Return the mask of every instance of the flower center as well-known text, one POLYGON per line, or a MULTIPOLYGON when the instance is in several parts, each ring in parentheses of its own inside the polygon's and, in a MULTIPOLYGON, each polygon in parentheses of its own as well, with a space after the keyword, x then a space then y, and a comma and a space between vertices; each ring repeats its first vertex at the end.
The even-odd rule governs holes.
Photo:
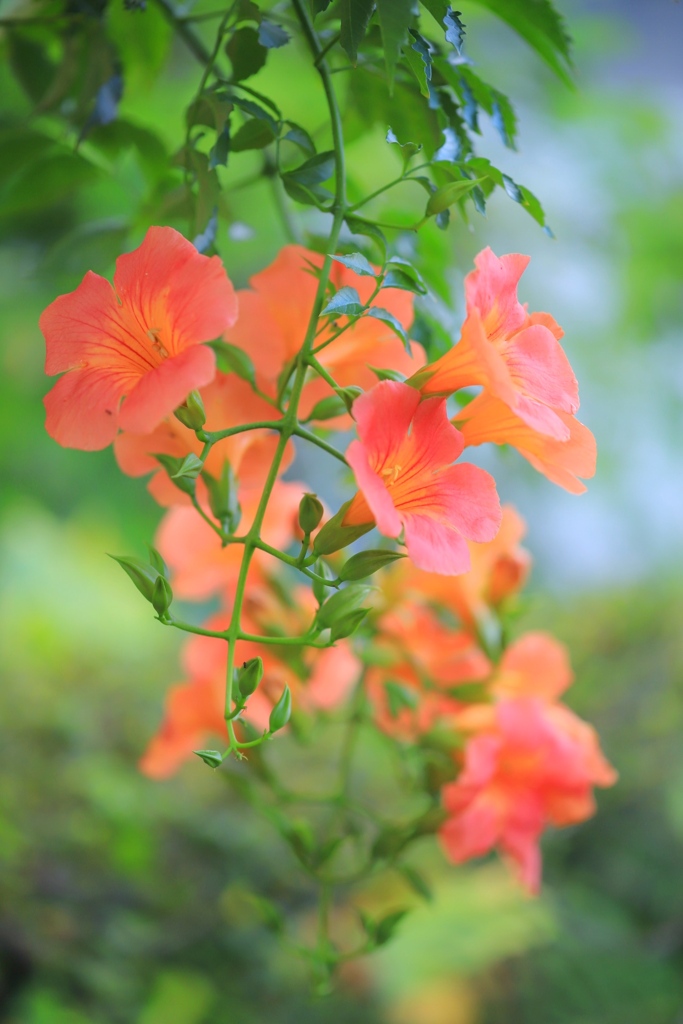
POLYGON ((392 467, 385 467, 380 473, 381 477, 383 478, 387 487, 392 486, 396 481, 402 470, 401 466, 398 464, 392 467))
POLYGON ((169 354, 167 350, 164 346, 159 337, 162 328, 151 328, 146 331, 148 337, 152 343, 152 348, 160 354, 163 358, 167 358, 169 354))

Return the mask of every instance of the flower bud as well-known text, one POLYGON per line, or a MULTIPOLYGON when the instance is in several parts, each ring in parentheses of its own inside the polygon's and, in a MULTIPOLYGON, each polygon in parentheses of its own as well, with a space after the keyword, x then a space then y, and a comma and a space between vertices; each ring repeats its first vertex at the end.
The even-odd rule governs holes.
POLYGON ((338 389, 336 393, 342 400, 348 412, 351 412, 354 401, 363 393, 363 389, 358 386, 352 386, 354 385, 338 389))
POLYGON ((390 563, 406 556, 398 552, 379 549, 360 552, 350 557, 339 572, 339 578, 344 581, 350 581, 363 579, 390 563))
POLYGON ((324 511, 322 504, 315 494, 305 493, 302 498, 299 505, 299 524, 303 532, 307 537, 318 526, 322 518, 324 511))
POLYGON ((187 397, 185 402, 175 410, 175 415, 185 426, 194 431, 201 430, 206 421, 206 414, 202 398, 200 394, 197 390, 193 390, 187 397))
POLYGON ((162 465, 175 485, 182 491, 190 496, 194 495, 197 476, 203 467, 202 461, 191 452, 183 459, 164 454, 155 454, 154 458, 162 465))
POLYGON ((289 721, 291 714, 292 707, 291 694, 288 686, 285 687, 279 700, 272 708, 269 719, 269 733, 274 733, 282 729, 289 721))
POLYGON ((210 767, 215 768, 219 767, 223 760, 223 756, 220 752, 213 750, 197 750, 192 752, 198 756, 210 767))
POLYGON ((244 698, 250 696, 257 688, 263 676, 263 663, 261 657, 254 657, 244 663, 242 667, 236 672, 236 681, 239 694, 244 698))
POLYGON ((158 615, 162 618, 166 617, 173 598, 173 594, 172 589, 169 583, 163 575, 159 574, 155 582, 152 594, 151 602, 158 615))
POLYGON ((227 533, 233 533, 239 524, 241 516, 241 510, 238 500, 238 484, 230 463, 226 460, 223 464, 220 477, 215 478, 205 471, 201 475, 207 487, 210 507, 213 514, 227 533))
MULTIPOLYGON (((314 596, 318 603, 321 606, 328 595, 330 588, 317 579, 312 582, 312 588, 314 596)), ((322 559, 318 559, 313 568, 316 575, 325 579, 334 579, 333 574, 328 565, 322 559)))
POLYGON ((323 421, 345 415, 347 411, 347 405, 341 396, 334 394, 326 397, 317 402, 309 414, 306 418, 305 422, 316 421, 323 421))
POLYGON ((152 602, 156 581, 159 576, 158 571, 150 565, 132 557, 110 555, 122 567, 139 591, 147 601, 152 602))
POLYGON ((365 618, 368 613, 369 609, 362 608, 345 615, 335 621, 331 628, 330 638, 333 643, 340 639, 351 636, 358 628, 365 618))

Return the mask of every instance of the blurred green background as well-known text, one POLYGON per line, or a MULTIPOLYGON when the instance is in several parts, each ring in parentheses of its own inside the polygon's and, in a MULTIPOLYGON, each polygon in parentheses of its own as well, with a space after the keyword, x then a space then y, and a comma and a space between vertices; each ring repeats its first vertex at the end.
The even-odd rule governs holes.
MULTIPOLYGON (((512 95, 520 116, 520 153, 503 152, 485 125, 483 152, 542 198, 555 242, 503 196, 490 202, 488 218, 441 233, 430 226, 416 244, 437 296, 461 310, 462 278, 480 247, 532 254, 521 297, 534 309, 549 309, 566 329, 566 346, 582 386, 582 418, 599 437, 599 473, 581 499, 560 492, 512 453, 485 454, 504 500, 514 500, 529 522, 536 570, 519 627, 548 628, 570 644, 577 680, 568 702, 596 725, 622 780, 615 789, 599 795, 600 814, 582 827, 545 837, 545 887, 540 901, 526 900, 496 862, 455 871, 427 839, 414 854, 435 885, 436 900, 418 907, 388 948, 346 972, 335 997, 311 1001, 305 973, 261 924, 247 893, 264 892, 304 927, 314 901, 274 832, 242 807, 216 775, 197 762, 163 785, 140 777, 135 764, 158 721, 166 685, 177 678, 177 639, 154 622, 105 551, 141 553, 160 516, 142 483, 119 476, 111 451, 88 454, 59 449, 43 432, 43 347, 36 319, 49 300, 76 286, 87 268, 109 275, 117 253, 138 243, 148 223, 172 223, 185 230, 178 174, 167 163, 183 139, 183 112, 198 85, 198 69, 153 6, 133 14, 112 3, 107 24, 131 71, 117 125, 95 130, 78 151, 54 129, 50 148, 34 137, 49 121, 32 115, 31 82, 17 83, 17 67, 34 65, 0 32, 0 740, 0 1020, 20 1024, 256 1024, 262 1022, 443 1024, 675 1024, 683 1019, 683 576, 681 428, 683 401, 683 84, 678 66, 683 10, 669 1, 561 3, 576 41, 577 90, 564 89, 510 32, 463 1, 469 53, 490 81, 512 95)), ((216 244, 238 286, 287 240, 267 184, 248 187, 259 157, 248 154, 227 171, 228 195, 216 244)), ((293 46, 274 51, 255 83, 313 132, 324 122, 324 106, 293 46)), ((378 130, 349 122, 351 187, 369 192, 393 172, 395 158, 378 130)), ((391 221, 424 200, 407 186, 375 208, 391 221)), ((21 0, 2 0, 0 18, 31 13, 21 0)), ((366 898, 379 905, 395 899, 391 878, 366 898)), ((319 214, 305 213, 303 226, 317 232, 319 214)))

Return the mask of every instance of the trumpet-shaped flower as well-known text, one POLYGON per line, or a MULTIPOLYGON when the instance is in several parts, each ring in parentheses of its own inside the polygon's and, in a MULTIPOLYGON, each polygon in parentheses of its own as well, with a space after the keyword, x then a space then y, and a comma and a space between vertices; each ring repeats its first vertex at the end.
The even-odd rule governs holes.
POLYGON ((439 834, 449 858, 458 863, 484 854, 497 845, 512 860, 525 887, 532 892, 538 891, 541 873, 540 834, 547 825, 564 826, 583 821, 595 812, 593 786, 611 786, 617 775, 602 754, 594 730, 564 706, 526 697, 504 699, 482 711, 488 725, 467 741, 463 770, 457 780, 446 785, 441 794, 448 817, 439 834))
POLYGON ((184 400, 190 391, 208 384, 215 376, 215 355, 204 343, 221 335, 237 318, 237 298, 219 258, 200 255, 192 244, 171 227, 150 227, 141 246, 117 260, 113 286, 101 276, 89 271, 75 291, 59 297, 43 312, 39 322, 46 341, 46 373, 64 373, 45 398, 47 431, 61 445, 89 450, 102 449, 112 442, 120 428, 137 433, 149 433, 184 400))
MULTIPOLYGON (((168 417, 150 434, 137 434, 126 431, 119 434, 114 441, 115 456, 122 471, 131 476, 154 474, 148 486, 154 498, 162 505, 191 504, 191 498, 176 487, 154 456, 158 454, 167 454, 180 459, 191 453, 199 456, 203 447, 192 430, 185 426, 175 417, 168 417)), ((269 470, 278 438, 273 432, 260 429, 235 434, 214 444, 203 464, 207 472, 219 479, 225 461, 229 462, 243 488, 260 490, 269 470)), ((217 431, 250 422, 274 420, 276 412, 265 400, 256 394, 247 382, 232 374, 218 373, 215 378, 201 393, 206 412, 206 431, 217 431)), ((281 466, 281 471, 286 470, 293 456, 293 447, 290 443, 281 466)), ((205 496, 205 486, 200 477, 197 482, 197 493, 201 501, 205 496)))
POLYGON ((466 539, 486 542, 494 537, 500 524, 501 512, 494 480, 488 473, 470 464, 451 465, 464 449, 460 433, 448 422, 445 399, 432 399, 422 402, 417 391, 405 384, 385 380, 356 400, 353 407, 360 439, 351 443, 346 454, 360 488, 344 517, 344 525, 376 524, 381 533, 392 538, 404 535, 409 557, 419 569, 449 575, 466 572, 471 565, 466 539))
MULTIPOLYGON (((273 263, 250 279, 250 288, 239 292, 240 318, 225 334, 225 340, 239 347, 249 354, 255 366, 258 384, 265 393, 276 395, 279 375, 299 350, 304 340, 317 288, 316 272, 323 266, 323 256, 294 244, 283 247, 273 263)), ((373 317, 363 317, 351 325, 335 341, 330 323, 322 323, 316 337, 316 347, 323 346, 317 358, 341 387, 355 385, 368 389, 377 381, 371 367, 390 367, 408 376, 425 362, 424 349, 417 343, 412 343, 413 355, 406 353, 402 342, 386 323, 373 317)), ((404 289, 383 288, 371 305, 387 309, 407 330, 413 321, 413 296, 404 289)), ((358 275, 335 261, 329 278, 335 289, 354 287, 363 303, 370 299, 374 286, 372 277, 358 275)), ((305 384, 299 408, 304 419, 318 401, 333 394, 329 385, 319 377, 314 377, 305 384)), ((332 425, 344 426, 349 417, 336 417, 332 425)), ((339 323, 344 325, 348 318, 340 316, 339 323)))
POLYGON ((475 258, 476 268, 466 279, 467 315, 459 342, 435 362, 417 373, 410 381, 425 395, 449 394, 461 388, 479 385, 506 405, 532 429, 559 440, 567 440, 569 429, 562 415, 575 413, 579 405, 577 381, 559 341, 563 333, 550 314, 540 313, 529 315, 517 299, 517 284, 529 260, 517 253, 497 258, 490 249, 486 249, 475 258))
POLYGON ((485 392, 478 396, 456 416, 454 421, 462 432, 467 447, 489 442, 512 445, 529 461, 534 468, 556 484, 575 494, 587 491, 580 478, 589 479, 595 474, 597 453, 595 439, 591 431, 574 417, 562 412, 556 412, 568 430, 568 439, 561 440, 541 434, 531 427, 502 401, 485 392))

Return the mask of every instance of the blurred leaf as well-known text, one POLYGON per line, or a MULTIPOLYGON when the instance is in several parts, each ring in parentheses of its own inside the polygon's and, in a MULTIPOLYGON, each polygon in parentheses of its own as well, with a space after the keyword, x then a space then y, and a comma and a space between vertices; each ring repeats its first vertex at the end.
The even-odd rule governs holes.
POLYGON ((316 155, 295 169, 289 170, 282 175, 283 180, 287 179, 307 186, 317 185, 328 180, 334 172, 335 161, 333 151, 326 151, 316 155))
POLYGON ((15 77, 31 100, 35 103, 39 102, 45 94, 55 75, 55 67, 48 57, 45 48, 39 43, 25 36, 21 31, 13 30, 8 30, 5 35, 8 51, 9 62, 15 77))
POLYGON ((288 120, 285 124, 289 125, 289 130, 283 135, 283 139, 290 141, 295 144, 306 153, 313 155, 316 153, 315 145, 308 132, 299 125, 288 120))
POLYGON ((232 79, 237 82, 243 81, 255 74, 265 65, 268 51, 260 41, 259 34, 256 29, 247 26, 237 30, 226 44, 225 50, 232 66, 232 79))
POLYGON ((572 65, 571 54, 571 40, 567 32, 563 18, 549 0, 471 0, 487 8, 504 21, 525 40, 567 85, 573 86, 573 80, 570 73, 572 65))
POLYGON ((230 149, 234 152, 238 152, 264 148, 274 141, 275 136, 271 124, 265 120, 253 118, 242 125, 233 135, 230 142, 230 149))
POLYGON ((356 65, 358 47, 365 35, 375 4, 375 0, 340 0, 338 8, 341 21, 341 27, 340 44, 347 54, 352 63, 356 65))
POLYGON ((216 353, 220 372, 233 372, 254 386, 256 382, 255 368, 250 356, 242 349, 230 343, 221 340, 217 340, 210 343, 216 353))
POLYGON ((118 71, 99 87, 96 95, 94 108, 82 128, 78 140, 82 141, 93 128, 99 125, 108 125, 116 119, 118 111, 118 106, 123 94, 124 83, 122 74, 118 71))
POLYGON ((20 177, 14 180, 0 197, 0 214, 16 213, 22 211, 43 209, 76 195, 80 190, 100 177, 100 172, 91 164, 76 153, 54 153, 25 167, 20 177))
POLYGON ((176 970, 162 973, 156 977, 152 996, 139 1017, 137 1024, 202 1024, 217 994, 210 981, 203 975, 193 972, 176 970))
POLYGON ((382 34, 383 47, 390 92, 393 92, 393 87, 395 71, 402 47, 406 44, 409 27, 414 15, 414 0, 377 0, 377 11, 382 34))
POLYGON ((258 31, 258 40, 261 45, 267 48, 280 48, 290 41, 291 37, 281 26, 269 20, 263 18, 260 23, 258 31))
POLYGON ((460 12, 456 11, 455 12, 450 6, 442 20, 446 28, 445 36, 446 40, 452 44, 458 54, 461 55, 465 34, 465 27, 459 16, 460 12))

